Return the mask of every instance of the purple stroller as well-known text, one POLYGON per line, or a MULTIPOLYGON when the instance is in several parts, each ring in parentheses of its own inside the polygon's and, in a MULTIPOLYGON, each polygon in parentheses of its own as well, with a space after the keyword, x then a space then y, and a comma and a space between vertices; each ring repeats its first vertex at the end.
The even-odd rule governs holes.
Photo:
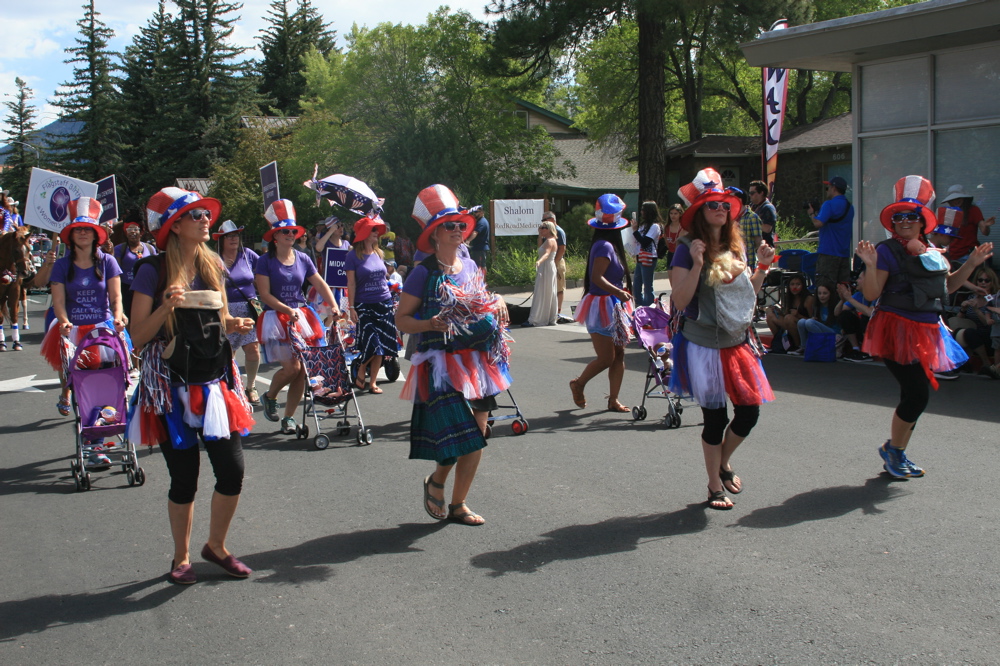
POLYGON ((632 408, 632 418, 638 421, 645 420, 647 415, 645 403, 647 397, 654 394, 667 399, 668 411, 663 420, 668 428, 680 428, 683 409, 680 403, 680 397, 670 392, 668 388, 671 366, 669 355, 671 335, 671 316, 660 307, 646 306, 637 308, 633 315, 633 325, 641 343, 648 355, 648 366, 641 405, 632 408))
POLYGON ((70 466, 78 491, 91 489, 91 471, 104 471, 120 465, 130 485, 144 485, 146 473, 138 464, 135 445, 122 436, 126 431, 126 389, 129 383, 128 352, 121 338, 105 328, 95 328, 84 337, 65 365, 66 385, 71 388, 76 430, 76 455, 70 466))

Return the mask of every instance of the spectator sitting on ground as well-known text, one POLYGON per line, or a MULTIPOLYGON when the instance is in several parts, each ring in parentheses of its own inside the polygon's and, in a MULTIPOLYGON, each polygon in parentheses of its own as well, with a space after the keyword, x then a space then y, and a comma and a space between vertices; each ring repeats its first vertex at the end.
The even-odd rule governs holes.
POLYGON ((805 277, 801 274, 793 274, 788 280, 782 299, 782 305, 769 307, 766 314, 766 322, 773 336, 771 351, 783 354, 784 349, 781 343, 782 334, 787 333, 790 345, 788 352, 798 349, 800 345, 798 323, 800 319, 812 317, 815 299, 809 292, 806 287, 805 277))
MULTIPOLYGON (((858 291, 852 294, 848 285, 840 282, 837 286, 837 293, 840 300, 835 309, 837 319, 849 347, 844 352, 843 359, 850 362, 872 362, 872 357, 861 350, 861 343, 873 310, 871 303, 858 291)), ((858 276, 858 285, 863 281, 864 271, 858 276)))
MULTIPOLYGON (((966 351, 975 354, 982 362, 983 366, 979 373, 994 379, 1000 379, 1000 371, 993 367, 990 356, 994 351, 991 338, 993 325, 998 321, 996 313, 990 310, 992 299, 987 300, 987 296, 975 294, 961 304, 961 316, 972 322, 974 328, 963 328, 955 331, 955 338, 966 351)), ((991 295, 1000 291, 997 275, 990 267, 982 266, 976 272, 972 281, 976 286, 986 290, 987 294, 991 295)))
POLYGON ((841 330, 836 313, 839 300, 834 283, 823 278, 818 284, 816 289, 814 313, 812 317, 799 319, 797 323, 800 340, 800 348, 788 353, 794 355, 803 355, 810 334, 821 333, 832 333, 839 334, 841 330))

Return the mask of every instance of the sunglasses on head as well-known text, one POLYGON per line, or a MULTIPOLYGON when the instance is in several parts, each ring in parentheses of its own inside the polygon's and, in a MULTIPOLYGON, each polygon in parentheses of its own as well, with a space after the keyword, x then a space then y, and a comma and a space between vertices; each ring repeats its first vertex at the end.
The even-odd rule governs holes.
POLYGON ((463 222, 447 221, 443 222, 441 226, 447 231, 455 231, 456 229, 464 232, 467 228, 467 223, 463 222))
POLYGON ((732 205, 728 202, 722 201, 710 201, 705 203, 705 207, 711 210, 717 210, 720 208, 726 211, 730 211, 732 205))
POLYGON ((893 223, 916 222, 920 219, 920 215, 914 212, 908 213, 899 213, 893 214, 891 219, 893 223))
POLYGON ((281 229, 274 232, 277 234, 284 235, 295 234, 296 230, 292 229, 281 229))
POLYGON ((212 215, 210 211, 201 209, 193 210, 189 212, 191 219, 197 222, 201 221, 203 218, 206 219, 211 220, 212 215))

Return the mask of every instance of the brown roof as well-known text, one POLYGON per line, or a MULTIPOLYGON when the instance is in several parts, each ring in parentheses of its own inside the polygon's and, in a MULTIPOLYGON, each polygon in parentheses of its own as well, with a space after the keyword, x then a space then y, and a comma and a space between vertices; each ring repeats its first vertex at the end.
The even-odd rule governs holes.
POLYGON ((576 168, 576 176, 572 178, 568 177, 551 179, 545 182, 551 185, 592 190, 638 190, 638 174, 622 170, 619 166, 616 158, 605 151, 585 137, 562 138, 558 136, 553 136, 555 147, 558 153, 556 160, 557 166, 567 159, 576 168))
POLYGON ((241 119, 241 126, 248 128, 272 130, 283 129, 287 129, 293 126, 300 119, 296 117, 261 116, 243 116, 241 119))
POLYGON ((700 139, 690 141, 670 147, 666 152, 667 157, 681 157, 692 155, 703 157, 754 154, 758 154, 760 150, 760 136, 705 135, 700 139))
POLYGON ((822 120, 784 132, 779 147, 779 154, 787 151, 826 148, 852 144, 852 114, 848 112, 831 118, 822 120))

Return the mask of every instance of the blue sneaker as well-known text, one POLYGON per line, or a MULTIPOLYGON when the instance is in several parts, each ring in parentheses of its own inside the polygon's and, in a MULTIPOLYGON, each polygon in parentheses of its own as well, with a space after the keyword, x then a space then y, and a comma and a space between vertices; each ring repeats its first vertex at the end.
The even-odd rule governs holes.
POLYGON ((909 472, 908 476, 912 478, 918 478, 925 475, 925 470, 913 463, 906 455, 905 450, 899 451, 900 459, 903 464, 908 470, 909 472))
POLYGON ((878 449, 878 451, 884 462, 884 469, 892 476, 898 478, 907 478, 910 474, 909 468, 902 463, 906 456, 903 451, 891 446, 888 439, 885 444, 878 449))

